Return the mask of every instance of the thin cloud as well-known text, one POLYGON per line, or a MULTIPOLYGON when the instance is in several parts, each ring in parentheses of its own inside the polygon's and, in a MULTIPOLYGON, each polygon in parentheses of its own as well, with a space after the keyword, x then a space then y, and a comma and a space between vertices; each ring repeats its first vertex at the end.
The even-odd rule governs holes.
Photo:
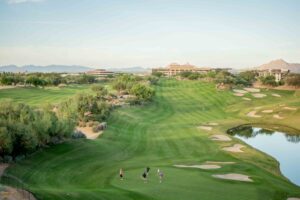
POLYGON ((42 2, 46 0, 7 0, 7 3, 10 4, 14 4, 27 3, 31 3, 29 2, 33 3, 42 2))

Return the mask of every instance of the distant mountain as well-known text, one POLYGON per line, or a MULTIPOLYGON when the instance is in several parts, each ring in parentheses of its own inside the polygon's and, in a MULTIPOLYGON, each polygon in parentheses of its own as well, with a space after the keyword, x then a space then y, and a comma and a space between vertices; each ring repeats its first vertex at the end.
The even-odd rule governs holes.
POLYGON ((282 59, 277 59, 279 60, 274 60, 266 64, 264 64, 258 67, 258 69, 286 69, 290 70, 290 72, 296 73, 300 73, 300 63, 289 63, 285 61, 282 59))
POLYGON ((107 68, 107 70, 115 72, 128 73, 147 73, 152 71, 149 69, 148 69, 141 67, 137 66, 137 67, 120 68, 107 68))
POLYGON ((85 72, 91 70, 93 70, 93 68, 82 66, 78 66, 74 65, 70 66, 64 65, 51 65, 45 66, 27 65, 19 67, 15 65, 8 65, 6 66, 1 66, 0 68, 0 72, 40 72, 47 73, 51 72, 64 73, 64 72, 68 73, 72 73, 85 72))

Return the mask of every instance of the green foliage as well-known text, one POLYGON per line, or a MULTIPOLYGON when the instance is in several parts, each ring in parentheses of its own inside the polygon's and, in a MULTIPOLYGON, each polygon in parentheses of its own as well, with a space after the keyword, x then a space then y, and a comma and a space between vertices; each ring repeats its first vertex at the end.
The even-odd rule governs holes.
POLYGON ((92 92, 93 90, 96 94, 97 99, 105 99, 105 98, 108 94, 108 92, 106 88, 104 86, 100 85, 96 85, 92 86, 92 92))
POLYGON ((132 94, 136 96, 138 100, 143 101, 147 101, 151 100, 151 99, 154 95, 155 93, 153 89, 148 86, 141 84, 136 84, 131 88, 130 93, 131 94, 132 94))
POLYGON ((158 77, 159 78, 165 75, 161 72, 155 71, 151 73, 153 74, 151 75, 158 77))
POLYGON ((156 85, 158 83, 159 79, 159 77, 155 76, 150 76, 148 77, 147 78, 147 79, 151 85, 156 85))
POLYGON ((39 147, 50 143, 52 138, 57 138, 61 139, 65 137, 69 137, 74 129, 74 124, 68 119, 63 118, 59 117, 53 112, 49 110, 45 109, 34 109, 26 105, 21 103, 15 104, 10 101, 4 101, 0 103, 0 136, 1 140, 0 145, 0 156, 11 155, 15 158, 16 156, 21 155, 25 155, 34 151, 39 147))
POLYGON ((294 86, 295 86, 299 87, 300 85, 300 74, 293 74, 289 75, 286 79, 286 81, 287 85, 294 86))
POLYGON ((277 86, 278 84, 275 80, 275 76, 270 75, 265 77, 260 77, 260 82, 261 80, 262 84, 272 86, 277 86))

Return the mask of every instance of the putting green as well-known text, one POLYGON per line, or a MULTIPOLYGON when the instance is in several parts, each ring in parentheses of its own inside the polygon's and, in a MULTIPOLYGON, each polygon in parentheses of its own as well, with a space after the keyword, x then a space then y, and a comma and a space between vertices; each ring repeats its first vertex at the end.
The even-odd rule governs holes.
MULTIPOLYGON (((268 123, 273 116, 267 114, 259 119, 246 117, 246 113, 259 106, 280 110, 279 105, 283 102, 289 105, 296 106, 300 105, 300 101, 295 92, 277 92, 283 97, 274 99, 271 95, 273 91, 263 91, 267 97, 250 101, 244 101, 239 97, 234 96, 231 91, 217 91, 213 84, 194 81, 179 81, 166 79, 160 82, 156 89, 156 97, 150 105, 116 109, 108 121, 109 127, 99 139, 93 140, 76 140, 57 145, 36 153, 29 158, 9 168, 8 172, 22 179, 39 199, 157 199, 170 200, 179 199, 226 200, 285 199, 289 196, 300 196, 300 188, 294 185, 280 175, 277 162, 270 157, 248 146, 235 138, 228 142, 213 141, 209 138, 212 134, 223 133, 229 128, 240 124, 252 122, 268 123), (206 161, 214 161, 235 162, 235 164, 222 165, 220 169, 209 170, 173 167, 174 163, 188 165, 204 163, 206 161), (235 173, 249 175, 254 182, 245 182, 215 179, 212 174, 235 173), (244 153, 230 153, 220 149, 225 146, 231 146, 236 143, 245 145, 244 153), (147 165, 151 167, 148 183, 144 183, 140 176, 147 165), (210 122, 219 123, 210 130, 203 130, 196 127, 210 122), (156 173, 158 167, 166 175, 161 184, 156 173), (121 181, 118 176, 120 167, 125 170, 125 179, 121 181)), ((287 124, 294 128, 300 129, 300 125, 295 120, 285 121, 294 118, 300 119, 300 111, 286 111, 286 119, 277 122, 280 124, 287 124)))

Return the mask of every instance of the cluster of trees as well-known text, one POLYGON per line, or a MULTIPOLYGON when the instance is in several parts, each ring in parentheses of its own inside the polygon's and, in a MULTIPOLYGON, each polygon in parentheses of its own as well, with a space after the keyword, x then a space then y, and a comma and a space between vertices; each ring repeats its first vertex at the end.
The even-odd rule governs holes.
POLYGON ((123 74, 116 77, 112 84, 113 88, 119 92, 120 93, 133 95, 134 97, 128 100, 129 102, 130 103, 135 104, 139 104, 148 101, 150 101, 155 94, 154 90, 151 86, 151 84, 156 84, 159 80, 155 77, 146 77, 148 78, 144 79, 141 77, 127 74, 123 74))
POLYGON ((61 74, 57 73, 32 73, 28 74, 22 73, 18 73, 2 72, 4 73, 0 73, 0 84, 5 85, 32 85, 36 87, 41 86, 41 87, 48 86, 57 86, 60 84, 70 84, 68 83, 86 84, 95 83, 96 81, 96 77, 94 76, 89 75, 85 74, 77 75, 73 75, 61 76, 61 74))
POLYGON ((300 74, 290 74, 286 79, 286 84, 292 86, 300 87, 300 74))
POLYGON ((71 135, 74 129, 76 121, 74 119, 65 117, 62 115, 57 115, 52 111, 50 106, 40 109, 35 109, 22 103, 15 104, 10 101, 0 102, 0 157, 5 160, 5 156, 15 158, 19 156, 25 156, 39 148, 51 143, 54 143, 62 139, 71 135))
POLYGON ((206 73, 188 72, 190 71, 182 72, 180 75, 181 78, 185 78, 190 80, 207 79, 212 80, 217 83, 230 84, 247 86, 252 85, 252 83, 256 80, 256 76, 257 76, 256 72, 250 71, 241 72, 241 73, 235 75, 227 71, 221 70, 217 70, 215 71, 211 71, 207 73, 206 73))
POLYGON ((73 136, 75 127, 80 122, 96 121, 96 122, 105 120, 109 115, 112 107, 106 102, 107 90, 102 86, 93 86, 92 90, 96 93, 92 95, 88 94, 80 94, 61 103, 53 108, 52 104, 41 108, 34 108, 22 103, 17 104, 10 101, 0 101, 0 157, 7 161, 26 156, 27 155, 46 145, 52 144, 73 136))

